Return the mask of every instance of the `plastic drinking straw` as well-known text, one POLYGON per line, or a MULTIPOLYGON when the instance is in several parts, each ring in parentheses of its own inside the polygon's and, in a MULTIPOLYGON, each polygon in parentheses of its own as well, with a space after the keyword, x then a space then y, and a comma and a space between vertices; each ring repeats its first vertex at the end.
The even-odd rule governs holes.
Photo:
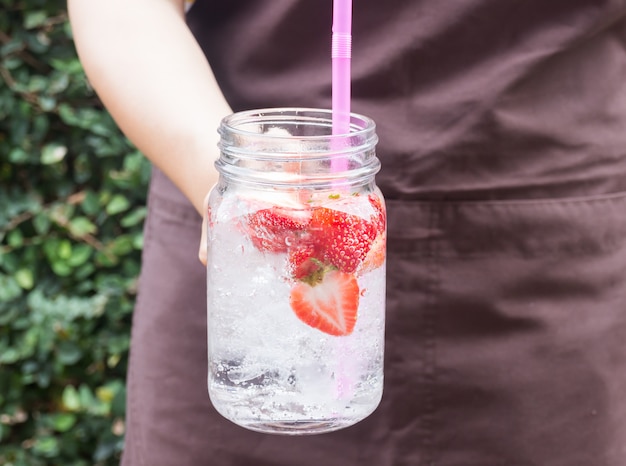
MULTIPOLYGON (((331 54, 332 62, 332 135, 347 135, 350 131, 351 89, 351 74, 352 24, 352 0, 334 0, 333 7, 332 46, 331 54)), ((340 399, 347 399, 351 396, 354 384, 350 360, 340 359, 337 369, 337 394, 340 399)), ((348 166, 346 158, 335 155, 331 160, 331 172, 345 171, 348 166)), ((333 141, 333 148, 338 149, 343 145, 337 141, 333 141)), ((341 350, 342 356, 348 356, 341 350)))
MULTIPOLYGON (((352 0, 334 0, 333 7, 332 46, 331 54, 332 58, 332 135, 349 134, 350 128, 351 72, 350 73, 352 41, 352 0)), ((331 162, 331 168, 333 172, 347 170, 347 160, 342 157, 335 157, 331 162)))

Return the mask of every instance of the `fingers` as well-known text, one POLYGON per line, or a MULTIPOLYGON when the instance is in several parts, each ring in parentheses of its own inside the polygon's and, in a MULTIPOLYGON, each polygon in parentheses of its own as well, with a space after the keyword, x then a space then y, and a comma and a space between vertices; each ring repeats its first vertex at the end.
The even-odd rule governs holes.
POLYGON ((198 255, 199 259, 202 264, 206 266, 207 262, 207 215, 205 214, 203 218, 202 227, 202 231, 200 245, 198 255))
POLYGON ((202 264, 206 266, 207 262, 207 237, 208 215, 208 206, 209 202, 210 190, 209 193, 205 196, 203 204, 203 217, 201 237, 198 255, 199 259, 202 264))

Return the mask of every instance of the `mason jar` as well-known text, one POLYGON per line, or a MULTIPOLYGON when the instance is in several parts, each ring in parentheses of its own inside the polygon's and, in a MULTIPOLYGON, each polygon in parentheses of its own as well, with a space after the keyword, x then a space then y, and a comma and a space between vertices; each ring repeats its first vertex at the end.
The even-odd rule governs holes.
POLYGON ((374 180, 381 166, 375 152, 377 140, 374 121, 364 116, 351 114, 349 134, 332 135, 332 111, 317 109, 281 108, 239 112, 225 118, 220 125, 220 157, 216 164, 220 179, 211 192, 208 213, 208 390, 212 404, 224 417, 245 428, 260 432, 299 435, 328 432, 351 426, 374 412, 382 397, 385 310, 386 220, 384 199, 374 180))

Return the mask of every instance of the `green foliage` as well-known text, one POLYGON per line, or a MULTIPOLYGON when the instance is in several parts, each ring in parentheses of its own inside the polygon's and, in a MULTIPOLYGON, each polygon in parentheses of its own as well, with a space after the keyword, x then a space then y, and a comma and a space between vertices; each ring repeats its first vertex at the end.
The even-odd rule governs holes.
POLYGON ((27 466, 51 465, 78 466, 118 464, 123 443, 124 423, 125 374, 129 342, 129 331, 141 250, 146 186, 149 175, 149 164, 120 133, 110 116, 104 111, 85 78, 74 49, 63 0, 0 0, 0 465, 27 466))

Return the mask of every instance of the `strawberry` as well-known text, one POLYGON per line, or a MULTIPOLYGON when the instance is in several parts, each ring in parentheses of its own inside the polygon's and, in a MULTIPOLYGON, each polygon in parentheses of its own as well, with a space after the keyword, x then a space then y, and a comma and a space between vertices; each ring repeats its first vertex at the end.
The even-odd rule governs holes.
POLYGON ((372 217, 371 221, 374 223, 376 230, 379 234, 385 231, 386 227, 386 219, 385 208, 381 200, 377 195, 373 194, 369 194, 368 199, 370 203, 374 209, 375 213, 372 217))
POLYGON ((313 210, 312 216, 308 228, 316 243, 316 257, 326 264, 331 265, 343 272, 352 273, 356 270, 367 254, 377 233, 376 228, 373 223, 351 214, 345 212, 324 207, 320 207, 313 210))
POLYGON ((300 243, 289 249, 288 256, 289 271, 290 271, 292 277, 298 280, 305 280, 313 274, 319 271, 323 266, 319 259, 316 258, 316 249, 315 245, 307 243, 300 243))
POLYGON ((244 225, 254 246, 261 251, 275 253, 286 252, 290 243, 296 240, 298 234, 306 229, 310 219, 310 213, 305 210, 295 209, 275 206, 270 208, 259 210, 246 216, 244 225))
POLYGON ((290 298, 290 304, 297 317, 306 324, 325 333, 336 336, 343 336, 351 334, 355 326, 360 295, 357 281, 354 275, 331 269, 326 269, 311 275, 317 278, 307 282, 303 281, 296 282, 291 291, 290 298))
POLYGON ((382 266, 386 257, 386 234, 383 230, 373 242, 369 251, 358 269, 359 274, 363 274, 382 266))

